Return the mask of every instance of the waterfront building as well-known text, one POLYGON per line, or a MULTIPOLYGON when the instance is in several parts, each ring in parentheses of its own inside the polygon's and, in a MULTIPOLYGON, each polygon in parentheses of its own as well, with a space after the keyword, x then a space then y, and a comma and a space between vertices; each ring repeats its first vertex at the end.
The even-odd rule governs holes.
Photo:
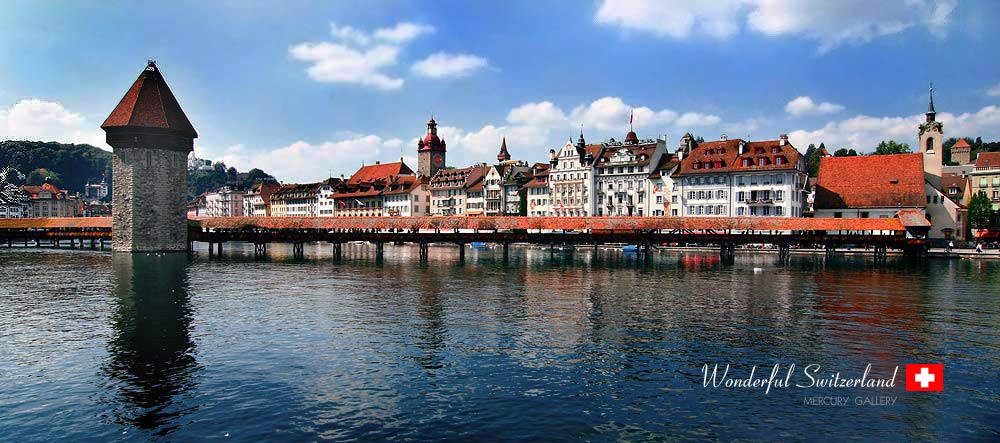
POLYGON ((682 139, 678 155, 680 162, 678 171, 672 176, 679 192, 680 216, 744 216, 801 217, 805 206, 807 173, 804 157, 789 143, 786 135, 782 134, 777 140, 747 141, 740 139, 729 139, 724 135, 717 141, 698 143, 687 133, 682 139))
POLYGON ((112 216, 112 204, 109 202, 105 202, 94 200, 88 202, 84 202, 82 206, 83 210, 82 215, 84 217, 108 217, 112 216))
POLYGON ((108 196, 109 192, 109 186, 106 180, 102 178, 101 183, 86 183, 84 190, 83 197, 86 201, 101 200, 108 196))
POLYGON ((551 190, 550 213, 555 216, 589 216, 594 215, 595 198, 593 190, 594 182, 594 163, 599 158, 604 148, 603 144, 587 145, 582 131, 575 146, 570 139, 559 151, 551 150, 553 154, 550 159, 549 184, 551 190))
POLYGON ((972 186, 972 195, 980 193, 985 194, 991 202, 991 206, 994 211, 1000 210, 1000 152, 981 152, 978 156, 973 171, 969 176, 969 180, 972 186))
POLYGON ((187 204, 187 217, 195 217, 204 215, 207 211, 206 194, 202 194, 197 196, 193 199, 187 204))
POLYGON ((526 162, 518 161, 515 163, 509 163, 505 165, 504 176, 502 184, 503 191, 503 208, 502 215, 511 216, 522 216, 526 215, 527 201, 527 190, 523 187, 534 179, 532 167, 528 166, 526 162))
POLYGON ((75 217, 81 214, 80 202, 78 196, 69 194, 68 191, 59 188, 50 183, 46 183, 40 186, 23 186, 22 189, 28 198, 27 217, 47 218, 48 217, 75 217))
POLYGON ((0 184, 0 218, 24 218, 28 216, 30 198, 21 188, 11 183, 4 182, 0 184))
POLYGON ((532 168, 532 174, 533 178, 523 186, 524 192, 527 202, 527 216, 532 217, 547 216, 551 215, 550 205, 551 195, 551 188, 548 182, 550 165, 545 163, 535 163, 532 168))
POLYGON ((318 199, 317 194, 317 190, 322 183, 307 183, 305 184, 282 184, 279 189, 272 194, 271 199, 271 216, 276 217, 311 217, 316 216, 318 199))
POLYGON ((923 156, 919 153, 906 154, 833 157, 823 157, 820 162, 818 179, 816 187, 815 214, 816 218, 892 218, 901 210, 914 210, 924 214, 926 208, 924 187, 923 156))
POLYGON ((208 192, 204 194, 205 204, 205 212, 198 215, 213 217, 244 216, 244 199, 246 191, 237 189, 227 186, 223 186, 216 190, 208 192))
POLYGON ((964 139, 960 139, 951 147, 951 162, 960 166, 972 163, 971 158, 971 152, 972 146, 964 139))
POLYGON ((321 183, 317 189, 317 212, 316 216, 323 217, 332 217, 336 215, 337 203, 335 197, 337 187, 344 181, 339 178, 332 178, 332 177, 321 183))
POLYGON ((347 180, 336 187, 333 197, 336 203, 336 216, 383 216, 384 210, 383 192, 399 177, 411 177, 416 178, 413 171, 400 158, 399 162, 382 163, 377 161, 372 165, 363 166, 347 180))
POLYGON ((658 165, 660 159, 666 151, 666 140, 639 140, 635 132, 630 130, 623 141, 619 142, 612 139, 604 143, 594 164, 593 175, 595 206, 590 213, 597 216, 645 216, 650 215, 649 197, 652 190, 652 183, 649 179, 652 165, 658 165))
POLYGON ((971 201, 972 193, 971 186, 969 186, 969 178, 966 176, 955 174, 945 172, 942 177, 942 183, 941 190, 947 197, 957 204, 963 207, 967 207, 971 201))
POLYGON ((276 182, 261 182, 255 184, 249 189, 244 197, 244 215, 248 216, 261 217, 271 216, 271 196, 282 186, 276 182))
POLYGON ((430 205, 429 178, 424 176, 406 175, 394 176, 382 193, 383 216, 422 216, 429 215, 430 205))
POLYGON ((677 170, 680 164, 680 156, 664 151, 658 163, 652 166, 648 177, 650 192, 648 212, 649 216, 679 216, 681 212, 679 201, 680 197, 679 187, 674 181, 672 176, 677 170))
MULTIPOLYGON (((488 171, 489 167, 484 164, 458 169, 441 169, 430 179, 431 203, 431 214, 447 216, 456 215, 466 215, 468 194, 469 189, 482 181, 488 171)), ((485 202, 483 198, 479 199, 485 202)))
MULTIPOLYGON (((480 216, 484 215, 485 209, 485 198, 484 175, 476 180, 476 181, 466 188, 465 208, 464 215, 469 216, 480 216)), ((487 171, 495 168, 488 166, 484 167, 487 171)))
MULTIPOLYGON (((483 186, 485 203, 484 214, 488 216, 496 216, 503 215, 504 209, 504 190, 502 168, 505 166, 500 165, 489 167, 488 171, 483 180, 483 186)), ((502 152, 505 151, 505 143, 504 148, 502 152)))

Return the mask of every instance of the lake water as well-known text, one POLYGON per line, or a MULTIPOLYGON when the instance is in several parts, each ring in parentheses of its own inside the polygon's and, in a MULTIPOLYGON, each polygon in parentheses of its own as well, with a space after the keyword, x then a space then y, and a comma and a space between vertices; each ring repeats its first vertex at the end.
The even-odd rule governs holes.
POLYGON ((427 263, 420 263, 416 246, 386 246, 384 261, 376 261, 373 246, 345 245, 343 261, 333 260, 328 245, 306 245, 306 260, 293 261, 290 246, 273 245, 268 261, 254 261, 250 245, 227 245, 225 258, 208 260, 206 253, 157 256, 26 249, 0 250, 0 437, 1 441, 383 441, 573 441, 724 440, 997 441, 1000 437, 1000 262, 966 260, 876 263, 865 257, 793 256, 789 265, 777 266, 777 255, 738 255, 735 264, 722 264, 714 253, 658 253, 647 262, 615 251, 514 249, 505 264, 500 249, 471 250, 460 263, 456 247, 432 246, 427 263), (793 380, 806 381, 799 369, 812 363, 854 379, 871 363, 873 376, 888 376, 899 365, 895 388, 772 388, 704 387, 703 365, 731 364, 730 378, 746 378, 753 364, 765 379, 775 364, 798 366, 793 380), (944 363, 945 391, 932 393, 905 392, 905 363, 944 363))

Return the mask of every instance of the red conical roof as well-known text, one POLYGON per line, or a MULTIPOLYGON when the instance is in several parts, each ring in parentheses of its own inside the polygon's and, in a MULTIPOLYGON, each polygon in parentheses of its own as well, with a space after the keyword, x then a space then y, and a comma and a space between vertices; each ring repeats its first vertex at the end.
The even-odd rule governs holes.
POLYGON ((197 138, 197 133, 188 119, 157 68, 155 62, 150 61, 148 65, 142 72, 117 106, 100 127, 106 130, 113 128, 150 128, 170 130, 184 136, 197 138))

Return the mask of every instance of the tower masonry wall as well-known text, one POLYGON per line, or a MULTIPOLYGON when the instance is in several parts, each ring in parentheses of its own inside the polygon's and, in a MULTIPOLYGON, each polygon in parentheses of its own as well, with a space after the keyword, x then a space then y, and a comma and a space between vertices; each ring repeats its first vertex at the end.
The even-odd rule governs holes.
POLYGON ((187 201, 187 178, 186 173, 187 153, 180 150, 130 147, 114 147, 113 161, 113 250, 117 252, 155 252, 184 251, 188 250, 186 205, 187 201))

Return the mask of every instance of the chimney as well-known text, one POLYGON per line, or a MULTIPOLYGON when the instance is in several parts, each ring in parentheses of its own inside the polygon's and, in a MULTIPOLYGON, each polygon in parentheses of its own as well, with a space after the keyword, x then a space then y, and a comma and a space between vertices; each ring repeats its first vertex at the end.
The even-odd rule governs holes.
POLYGON ((727 134, 723 133, 720 137, 720 140, 723 141, 727 141, 728 139, 728 138, 727 134))
POLYGON ((742 154, 746 154, 747 151, 746 142, 741 140, 739 144, 739 153, 742 154))
POLYGON ((679 162, 681 160, 683 160, 685 152, 685 150, 683 149, 678 149, 677 154, 679 162))
POLYGON ((379 165, 380 163, 379 159, 378 161, 377 159, 375 162, 375 165, 379 165))
POLYGON ((787 144, 788 140, 788 135, 786 134, 780 134, 779 138, 780 140, 779 144, 781 145, 779 146, 784 146, 787 144))

